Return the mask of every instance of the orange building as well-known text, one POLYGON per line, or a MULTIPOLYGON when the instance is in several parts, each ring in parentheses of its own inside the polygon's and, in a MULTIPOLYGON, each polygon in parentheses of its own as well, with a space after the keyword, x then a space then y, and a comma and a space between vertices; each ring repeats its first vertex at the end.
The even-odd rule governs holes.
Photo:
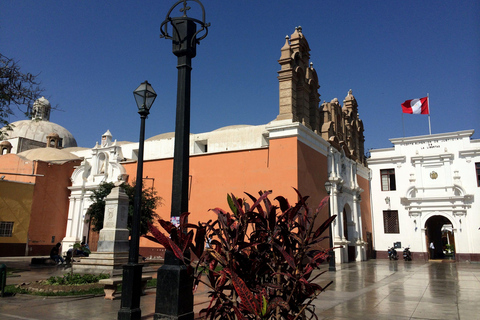
MULTIPOLYGON (((334 224, 334 245, 344 247, 337 250, 336 263, 365 260, 372 255, 372 225, 370 211, 369 169, 365 166, 363 124, 359 118, 357 102, 350 89, 342 105, 335 99, 319 106, 318 81, 315 69, 309 62, 309 47, 301 29, 297 28, 281 50, 279 81, 280 108, 277 118, 268 124, 259 126, 232 126, 201 134, 190 134, 190 166, 189 199, 190 222, 214 220, 215 214, 208 210, 215 207, 228 208, 225 195, 232 193, 239 197, 245 197, 244 192, 255 195, 262 190, 273 190, 272 200, 279 195, 285 196, 293 205, 298 199, 293 187, 309 197, 309 205, 315 208, 326 194, 325 181, 332 183, 330 211, 338 216, 334 224)), ((163 205, 156 210, 163 219, 170 219, 174 133, 159 135, 146 140, 145 147, 144 180, 148 177, 164 200, 163 205)), ((136 169, 135 156, 139 146, 122 144, 123 156, 134 160, 121 162, 131 182, 135 179, 136 169)), ((146 257, 161 255, 157 245, 142 238, 140 253, 146 257)), ((325 209, 317 222, 323 222, 330 213, 325 209)))
MULTIPOLYGON (((228 193, 245 198, 244 191, 257 196, 258 191, 272 190, 272 200, 279 195, 286 197, 292 205, 298 200, 294 187, 303 195, 309 196, 308 205, 314 209, 327 194, 325 187, 327 181, 331 184, 330 213, 338 215, 332 227, 334 245, 343 247, 336 250, 336 263, 365 260, 372 255, 372 224, 370 210, 370 170, 365 166, 363 124, 359 118, 357 102, 350 89, 342 104, 336 98, 320 105, 318 75, 309 60, 311 51, 301 28, 297 28, 281 49, 279 78, 279 112, 276 118, 268 124, 255 126, 241 125, 222 128, 209 132, 190 135, 190 166, 189 199, 190 223, 216 218, 209 209, 217 207, 228 209, 226 198, 228 193)), ((135 181, 138 150, 138 143, 115 142, 108 130, 102 137, 102 141, 92 149, 68 148, 60 151, 69 151, 78 158, 59 164, 36 161, 34 171, 28 171, 21 159, 13 155, 0 155, 0 172, 10 166, 12 173, 25 172, 44 175, 32 177, 27 182, 34 184, 31 207, 28 226, 28 237, 32 240, 33 228, 37 227, 37 248, 62 240, 65 252, 71 244, 89 238, 89 226, 84 217, 91 202, 89 197, 102 181, 135 181), (51 223, 54 218, 60 232, 54 234, 43 226, 51 223)), ((174 133, 163 133, 145 140, 143 184, 154 187, 164 204, 157 208, 157 213, 167 221, 170 217, 174 142, 174 133)), ((142 238, 140 252, 144 257, 163 256, 163 247, 142 238)), ((319 218, 319 224, 328 217, 329 211, 326 207, 319 218)), ((29 239, 27 248, 34 247, 29 239)), ((23 201, 28 204, 30 200, 27 196, 23 201)))
POLYGON ((17 154, 5 154, 0 157, 0 209, 0 256, 48 255, 53 245, 62 240, 65 235, 65 231, 68 208, 69 187, 70 183, 69 178, 74 171, 74 167, 80 164, 81 160, 77 157, 65 151, 53 148, 37 148, 17 154))
MULTIPOLYGON (((189 220, 193 223, 215 219, 215 214, 208 209, 219 207, 228 209, 226 193, 232 193, 238 197, 247 197, 244 192, 258 196, 258 191, 272 190, 272 200, 279 195, 286 197, 293 205, 297 200, 297 195, 293 188, 298 189, 303 196, 309 195, 308 204, 314 209, 326 195, 325 183, 331 176, 338 184, 343 179, 342 190, 332 195, 331 210, 339 215, 336 226, 341 226, 342 234, 337 236, 335 245, 344 245, 345 257, 338 253, 338 263, 355 260, 366 260, 368 245, 362 239, 371 239, 371 226, 369 196, 365 196, 361 203, 359 195, 364 189, 368 195, 368 170, 360 164, 349 158, 331 146, 331 144, 298 122, 275 121, 265 126, 235 128, 224 128, 219 131, 199 135, 201 141, 207 141, 208 152, 191 154, 190 162, 189 209, 191 213, 189 220), (215 134, 230 138, 230 144, 246 136, 255 139, 251 131, 264 132, 269 136, 267 145, 244 149, 219 151, 209 146, 216 143, 215 134), (329 173, 329 165, 334 157, 340 157, 345 171, 345 179, 341 178, 341 172, 337 172, 334 165, 329 173), (355 174, 347 176, 347 169, 355 174), (352 247, 349 256, 348 247, 352 247)), ((169 220, 170 216, 173 161, 172 156, 159 159, 152 159, 144 161, 144 182, 152 181, 159 195, 163 197, 163 205, 157 208, 157 212, 164 220, 169 220)), ((141 239, 141 254, 147 257, 160 255, 157 245, 145 239, 141 239)), ((135 180, 136 161, 123 163, 130 180, 135 180)), ((328 209, 324 208, 318 222, 323 222, 329 215, 328 209)), ((155 142, 151 140, 146 142, 146 146, 155 142)), ((195 145, 195 141, 191 141, 191 145, 195 145)), ((197 135, 192 135, 193 140, 197 135)))

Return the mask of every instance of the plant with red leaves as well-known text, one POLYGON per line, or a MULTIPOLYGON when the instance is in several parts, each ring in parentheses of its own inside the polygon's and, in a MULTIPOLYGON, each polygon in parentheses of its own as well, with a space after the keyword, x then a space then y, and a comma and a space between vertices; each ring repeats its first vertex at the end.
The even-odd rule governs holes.
POLYGON ((315 223, 320 211, 328 202, 328 196, 323 199, 315 211, 310 210, 306 203, 307 197, 302 197, 296 189, 299 199, 298 203, 291 207, 285 197, 276 197, 280 207, 272 205, 268 197, 271 192, 261 192, 259 199, 247 194, 254 203, 251 205, 245 201, 232 195, 228 195, 228 201, 232 214, 219 208, 213 209, 219 219, 205 223, 207 233, 212 240, 211 247, 207 248, 201 257, 197 267, 204 271, 197 274, 196 283, 202 282, 210 288, 209 296, 211 299, 209 307, 200 312, 208 319, 307 319, 317 319, 312 302, 331 282, 323 287, 313 282, 324 272, 313 272, 328 258, 329 248, 321 248, 321 242, 328 237, 322 236, 336 216, 329 217, 320 227, 315 223))
POLYGON ((173 252, 176 257, 186 265, 189 274, 193 275, 194 271, 192 260, 196 260, 204 254, 205 242, 206 228, 200 224, 196 225, 188 223, 188 215, 191 214, 187 212, 180 215, 180 222, 178 226, 168 221, 161 219, 157 219, 160 225, 169 235, 169 237, 164 234, 153 225, 149 223, 149 230, 152 235, 145 235, 146 238, 162 245, 165 249, 173 252), (194 256, 193 259, 190 257, 192 252, 194 256), (194 230, 196 230, 195 237, 194 234, 194 230))

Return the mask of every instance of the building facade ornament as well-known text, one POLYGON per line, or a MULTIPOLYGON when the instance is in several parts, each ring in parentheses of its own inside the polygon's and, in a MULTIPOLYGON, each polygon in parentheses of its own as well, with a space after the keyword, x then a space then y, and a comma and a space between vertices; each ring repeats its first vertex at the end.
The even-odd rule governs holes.
POLYGON ((76 168, 72 174, 71 179, 73 185, 69 188, 71 192, 66 233, 62 247, 66 250, 72 246, 76 242, 87 240, 89 232, 89 223, 86 222, 88 209, 92 203, 90 197, 102 182, 109 182, 126 181, 126 171, 120 162, 124 159, 121 147, 117 145, 116 141, 112 142, 112 136, 109 130, 102 137, 100 146, 97 142, 94 148, 87 150, 81 165, 76 168))

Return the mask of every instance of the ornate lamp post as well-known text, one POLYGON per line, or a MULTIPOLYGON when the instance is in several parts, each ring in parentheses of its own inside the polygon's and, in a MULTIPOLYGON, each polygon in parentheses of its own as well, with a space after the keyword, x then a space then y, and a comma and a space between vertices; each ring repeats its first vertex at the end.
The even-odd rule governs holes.
POLYGON ((144 143, 145 137, 145 120, 154 101, 157 95, 149 83, 145 81, 133 92, 141 119, 141 123, 139 145, 137 167, 136 185, 134 203, 134 211, 132 223, 132 228, 129 252, 128 264, 123 266, 122 292, 121 301, 121 307, 118 313, 118 320, 134 320, 141 319, 140 299, 141 293, 141 285, 142 269, 143 265, 138 263, 139 253, 140 224, 143 166, 144 143))
MULTIPOLYGON (((330 257, 329 262, 329 271, 336 271, 335 260, 335 253, 333 249, 329 252, 330 257)), ((330 225, 329 230, 329 244, 330 248, 333 248, 333 240, 332 225, 330 225)), ((325 184, 325 188, 328 194, 330 195, 332 190, 332 184, 330 181, 326 181, 325 184)), ((329 209, 329 217, 331 217, 330 197, 329 199, 328 207, 329 209)))
MULTIPOLYGON (((160 27, 161 33, 160 38, 172 39, 172 51, 177 57, 177 65, 178 73, 174 159, 173 170, 171 216, 175 223, 182 213, 188 211, 189 156, 190 116, 191 61, 196 55, 196 45, 207 36, 210 24, 205 22, 205 11, 201 2, 197 0, 182 0, 176 2, 170 9, 160 27), (201 20, 186 16, 190 8, 187 2, 199 4, 202 14, 201 20), (181 15, 180 17, 171 17, 172 11, 178 7, 181 15), (172 25, 172 35, 168 30, 168 25, 172 25)), ((194 318, 193 305, 192 278, 187 274, 185 266, 172 253, 167 251, 165 255, 165 264, 158 270, 157 281, 156 302, 154 319, 173 319, 189 320, 194 318)))

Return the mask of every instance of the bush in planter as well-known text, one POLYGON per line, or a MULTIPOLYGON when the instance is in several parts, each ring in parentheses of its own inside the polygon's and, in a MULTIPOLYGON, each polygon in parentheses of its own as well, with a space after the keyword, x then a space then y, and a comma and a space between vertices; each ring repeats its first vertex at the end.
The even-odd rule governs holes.
POLYGON ((161 226, 171 234, 170 239, 151 226, 151 231, 155 238, 193 270, 193 264, 185 255, 188 248, 200 259, 196 265, 196 286, 200 281, 210 288, 209 295, 211 299, 208 307, 200 312, 208 319, 282 319, 317 318, 312 303, 313 299, 329 285, 322 287, 312 282, 322 273, 312 276, 312 272, 327 258, 329 249, 323 249, 319 247, 321 241, 325 239, 323 235, 336 216, 332 216, 319 226, 315 227, 315 221, 320 211, 328 202, 328 196, 324 198, 315 210, 310 210, 306 203, 307 197, 303 198, 297 191, 300 200, 292 207, 284 197, 276 197, 279 207, 272 205, 268 197, 272 192, 261 192, 258 199, 247 193, 253 204, 247 202, 232 195, 227 196, 231 213, 218 208, 212 209, 218 216, 217 220, 196 226, 187 224, 186 219, 181 219, 179 228, 175 228, 168 222, 160 220, 161 226), (193 230, 187 231, 189 227, 197 229, 195 246, 193 243, 193 230), (203 250, 206 235, 211 239, 209 247, 203 250))

